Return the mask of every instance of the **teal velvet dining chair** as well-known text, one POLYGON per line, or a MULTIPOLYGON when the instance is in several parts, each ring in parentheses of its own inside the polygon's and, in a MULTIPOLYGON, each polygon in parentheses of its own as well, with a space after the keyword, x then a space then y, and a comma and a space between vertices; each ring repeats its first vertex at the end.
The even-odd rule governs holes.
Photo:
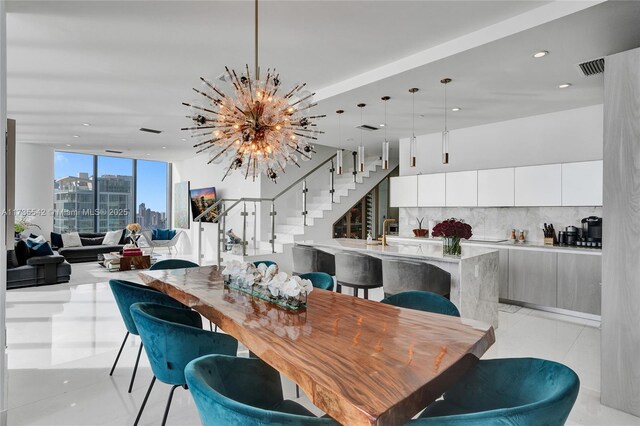
POLYGON ((245 426, 280 425, 304 426, 319 425, 338 425, 335 421, 329 418, 319 418, 304 407, 294 401, 284 399, 279 372, 258 358, 243 358, 215 355, 195 359, 186 366, 185 373, 188 387, 192 395, 204 426, 241 425, 245 426))
POLYGON ((268 267, 272 265, 276 265, 277 267, 277 263, 273 261, 267 260, 261 260, 259 261, 255 261, 253 262, 254 266, 258 267, 260 263, 261 264, 264 264, 268 267))
POLYGON ((455 426, 480 425, 559 426, 564 425, 577 398, 580 382, 576 373, 565 365, 551 361, 533 358, 500 359, 480 360, 476 366, 458 382, 445 392, 442 400, 438 400, 429 405, 417 419, 407 423, 412 426, 442 425, 455 426))
POLYGON ((308 272, 310 273, 299 274, 300 278, 307 279, 311 281, 313 287, 322 289, 327 290, 333 290, 334 285, 334 281, 332 276, 326 273, 322 272, 308 272))
POLYGON ((381 303, 392 305, 399 307, 459 317, 461 316, 457 308, 451 301, 444 297, 434 293, 423 291, 407 291, 392 295, 382 300, 381 303))
POLYGON ((157 262, 150 267, 149 270, 160 270, 179 269, 186 268, 199 267, 198 264, 187 260, 179 259, 165 259, 157 262))
MULTIPOLYGON (((124 339, 111 369, 109 375, 112 376, 129 335, 139 335, 136 325, 130 313, 130 306, 135 303, 140 302, 148 302, 180 308, 186 308, 184 305, 161 292, 147 286, 127 281, 111 279, 109 284, 127 331, 124 339)), ((131 393, 135 378, 143 346, 142 340, 140 343, 129 386, 128 393, 131 393)))
POLYGON ((180 309, 149 303, 135 303, 130 309, 144 345, 154 376, 150 384, 133 426, 138 424, 156 379, 172 386, 163 416, 162 425, 166 423, 174 391, 178 387, 186 387, 185 368, 189 362, 204 355, 213 354, 237 355, 238 340, 229 335, 203 330, 201 316, 195 311, 180 309))

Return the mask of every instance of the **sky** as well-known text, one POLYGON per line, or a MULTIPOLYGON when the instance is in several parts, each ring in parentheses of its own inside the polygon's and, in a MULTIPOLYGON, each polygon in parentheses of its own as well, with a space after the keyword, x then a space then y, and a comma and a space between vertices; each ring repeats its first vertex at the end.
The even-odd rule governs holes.
MULTIPOLYGON (((167 163, 154 161, 138 160, 137 187, 137 204, 145 203, 146 208, 156 211, 166 212, 166 195, 167 163)), ((67 176, 76 176, 81 172, 86 172, 91 176, 93 172, 93 155, 64 152, 55 152, 54 163, 54 175, 55 179, 67 176)), ((109 174, 132 175, 133 160, 129 159, 105 156, 98 156, 98 176, 109 174)), ((136 213, 139 207, 136 206, 136 213)))

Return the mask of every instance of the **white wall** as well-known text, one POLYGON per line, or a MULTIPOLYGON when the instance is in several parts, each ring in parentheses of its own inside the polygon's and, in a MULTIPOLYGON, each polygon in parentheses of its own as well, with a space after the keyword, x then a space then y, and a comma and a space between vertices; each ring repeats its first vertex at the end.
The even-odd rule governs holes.
MULTIPOLYGON (((6 351, 6 328, 5 324, 6 312, 6 305, 5 301, 6 291, 6 273, 0 273, 0 426, 5 426, 7 422, 8 392, 7 362, 6 351)), ((0 134, 5 136, 6 126, 6 21, 5 2, 0 0, 0 134)), ((0 210, 5 209, 6 185, 5 179, 6 145, 5 139, 3 136, 0 140, 0 210)), ((0 271, 6 271, 6 241, 5 228, 4 224, 0 224, 0 252, 3 254, 0 257, 0 271)))
POLYGON ((409 139, 400 139, 400 175, 483 169, 593 160, 603 159, 603 105, 595 105, 586 107, 454 130, 450 130, 450 161, 448 165, 441 164, 441 133, 417 136, 417 166, 413 168, 409 167, 409 139))
MULTIPOLYGON (((15 206, 16 210, 27 209, 35 209, 49 211, 53 208, 54 185, 54 149, 43 145, 22 143, 17 142, 16 147, 16 171, 15 206)), ((42 234, 48 240, 53 229, 53 216, 48 214, 43 216, 38 215, 32 218, 32 222, 40 226, 41 230, 31 228, 27 231, 36 234, 42 234)), ((19 133, 19 122, 17 128, 19 133)))

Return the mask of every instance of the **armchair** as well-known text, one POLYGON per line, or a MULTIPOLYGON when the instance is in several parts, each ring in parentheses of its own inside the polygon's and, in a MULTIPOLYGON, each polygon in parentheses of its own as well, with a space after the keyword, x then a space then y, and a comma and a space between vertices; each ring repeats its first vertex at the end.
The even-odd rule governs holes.
MULTIPOLYGON (((152 254, 155 248, 167 248, 171 254, 172 252, 172 248, 176 246, 179 239, 183 232, 184 231, 179 230, 175 230, 175 235, 171 238, 164 239, 162 233, 161 233, 154 239, 152 230, 143 230, 142 234, 151 249, 152 254)), ((171 231, 169 230, 157 230, 160 231, 171 231)))

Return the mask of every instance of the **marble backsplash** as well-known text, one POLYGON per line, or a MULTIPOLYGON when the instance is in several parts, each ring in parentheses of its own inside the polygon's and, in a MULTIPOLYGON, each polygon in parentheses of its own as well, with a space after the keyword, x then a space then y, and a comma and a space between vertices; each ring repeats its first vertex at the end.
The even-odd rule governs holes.
POLYGON ((487 208, 478 207, 466 208, 399 208, 399 236, 413 236, 412 229, 418 228, 416 218, 424 218, 423 227, 427 229, 429 220, 441 221, 453 217, 463 220, 472 226, 474 238, 507 239, 511 233, 511 229, 524 230, 527 241, 542 242, 544 237, 541 228, 543 223, 552 223, 557 232, 570 225, 581 227, 581 219, 590 216, 602 217, 602 207, 509 207, 487 208))

